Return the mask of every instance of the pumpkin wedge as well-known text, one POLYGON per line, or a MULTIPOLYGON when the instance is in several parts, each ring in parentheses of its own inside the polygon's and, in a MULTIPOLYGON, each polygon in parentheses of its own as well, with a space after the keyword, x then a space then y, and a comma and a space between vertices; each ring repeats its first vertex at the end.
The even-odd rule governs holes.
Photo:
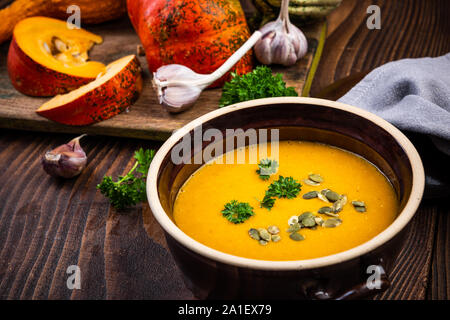
POLYGON ((130 55, 117 60, 106 66, 106 73, 100 76, 95 80, 75 90, 63 95, 58 95, 42 105, 36 112, 40 115, 57 122, 68 125, 87 125, 107 119, 125 110, 137 100, 142 89, 143 84, 140 65, 136 55, 130 55))
POLYGON ((31 17, 21 21, 15 26, 11 43, 9 49, 7 61, 7 66, 10 79, 13 85, 18 91, 31 96, 51 96, 68 92, 94 80, 98 74, 105 71, 104 64, 94 61, 88 61, 88 52, 94 44, 99 44, 103 41, 101 37, 82 29, 70 29, 65 21, 43 17, 31 17))

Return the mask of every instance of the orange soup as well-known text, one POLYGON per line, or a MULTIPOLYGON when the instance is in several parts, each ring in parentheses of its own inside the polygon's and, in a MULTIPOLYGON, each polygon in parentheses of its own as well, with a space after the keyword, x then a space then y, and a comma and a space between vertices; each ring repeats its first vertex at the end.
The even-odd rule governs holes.
MULTIPOLYGON (((341 149, 319 143, 296 141, 281 141, 279 145, 279 157, 274 168, 276 172, 268 176, 266 180, 255 171, 259 168, 258 164, 220 164, 215 161, 205 164, 190 177, 179 191, 174 206, 174 220, 178 227, 189 236, 207 246, 220 251, 242 257, 263 260, 297 260, 317 258, 348 250, 369 240, 389 226, 397 216, 398 210, 397 198, 389 181, 373 164, 354 154, 341 149), (286 178, 291 178, 298 194, 285 197, 269 193, 286 178), (241 210, 252 213, 237 223, 231 221, 225 204, 232 204, 233 200, 235 205, 241 203, 241 210), (265 204, 264 198, 267 192, 274 201, 270 210, 265 204), (338 194, 339 198, 332 198, 338 194)), ((232 151, 236 154, 245 153, 247 158, 252 147, 232 151)))

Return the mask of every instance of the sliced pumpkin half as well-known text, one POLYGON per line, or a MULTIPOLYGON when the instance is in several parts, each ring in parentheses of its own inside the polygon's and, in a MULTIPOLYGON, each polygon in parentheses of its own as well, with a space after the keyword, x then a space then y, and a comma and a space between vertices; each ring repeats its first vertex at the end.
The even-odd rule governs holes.
POLYGON ((14 28, 12 41, 9 48, 7 64, 10 78, 12 83, 17 90, 25 94, 35 96, 50 96, 71 91, 95 79, 98 74, 105 71, 105 64, 95 61, 89 61, 88 52, 95 44, 103 43, 101 37, 83 29, 78 29, 65 21, 44 17, 31 17, 20 21, 14 28))
POLYGON ((58 95, 42 105, 36 112, 40 115, 57 122, 69 125, 86 125, 107 119, 125 110, 137 100, 142 89, 142 81, 141 70, 139 62, 135 55, 129 55, 113 62, 107 66, 105 74, 100 74, 97 79, 75 90, 63 95, 58 95))

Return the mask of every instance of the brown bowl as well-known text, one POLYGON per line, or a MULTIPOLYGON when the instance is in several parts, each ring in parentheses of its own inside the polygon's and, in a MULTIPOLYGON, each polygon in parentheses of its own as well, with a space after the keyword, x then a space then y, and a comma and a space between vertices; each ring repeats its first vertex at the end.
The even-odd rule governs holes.
MULTIPOLYGON (((376 115, 355 107, 331 101, 311 98, 284 97, 254 100, 215 110, 193 121, 174 133, 158 151, 150 167, 147 185, 147 193, 151 210, 164 231, 169 248, 184 276, 186 284, 198 298, 228 299, 241 298, 339 299, 364 297, 384 290, 389 286, 388 275, 403 244, 408 230, 407 226, 418 208, 424 189, 424 171, 420 157, 411 142, 396 128, 376 115), (234 256, 208 247, 191 238, 175 225, 172 215, 172 208, 179 189, 189 177, 201 164, 174 164, 171 160, 171 150, 184 138, 191 142, 192 154, 199 152, 193 148, 194 129, 201 126, 203 131, 217 127, 225 135, 225 129, 274 129, 279 129, 280 140, 301 140, 321 142, 359 154, 377 166, 391 182, 399 198, 400 212, 394 222, 381 233, 361 245, 339 253, 314 259, 291 261, 265 261, 234 256), (377 273, 379 281, 373 289, 374 271, 375 266, 382 267, 383 272, 377 273)), ((203 150, 209 143, 224 143, 224 141, 206 142, 202 144, 203 150)))

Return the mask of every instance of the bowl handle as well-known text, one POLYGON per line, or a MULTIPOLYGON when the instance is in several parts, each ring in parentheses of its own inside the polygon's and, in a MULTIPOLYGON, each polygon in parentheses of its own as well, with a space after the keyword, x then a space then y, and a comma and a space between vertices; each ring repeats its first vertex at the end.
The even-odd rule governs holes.
POLYGON ((369 276, 365 278, 363 276, 360 283, 348 289, 334 293, 330 293, 323 289, 319 287, 312 289, 308 290, 308 296, 310 299, 321 300, 343 300, 360 299, 375 295, 384 291, 389 288, 390 282, 384 270, 383 261, 379 261, 378 265, 370 265, 372 268, 372 270, 376 270, 380 273, 377 279, 373 281, 367 278, 371 277, 369 276))

